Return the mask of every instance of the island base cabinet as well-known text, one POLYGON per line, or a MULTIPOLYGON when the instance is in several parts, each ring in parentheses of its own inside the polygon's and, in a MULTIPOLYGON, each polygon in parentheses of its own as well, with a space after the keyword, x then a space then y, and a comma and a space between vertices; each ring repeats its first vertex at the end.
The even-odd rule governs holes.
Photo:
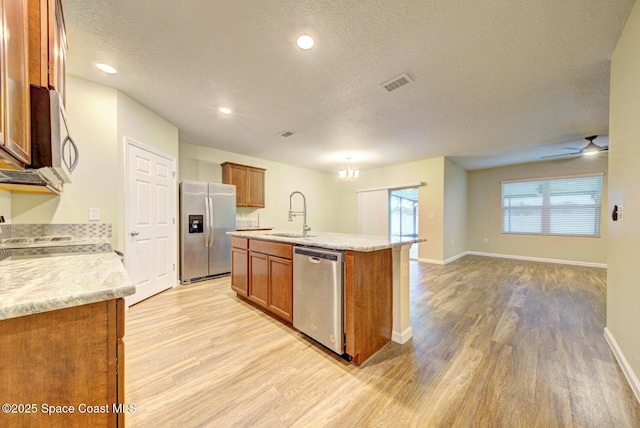
POLYGON ((268 309, 269 303, 269 265, 268 256, 260 253, 250 252, 249 255, 249 274, 250 278, 249 289, 249 299, 257 305, 265 309, 268 309))
POLYGON ((281 318, 291 323, 293 322, 293 265, 291 260, 270 256, 269 259, 270 283, 269 310, 281 318))
POLYGON ((0 417, 2 427, 43 426, 86 427, 91 426, 115 427, 124 425, 124 413, 129 409, 124 402, 124 299, 106 301, 46 312, 0 321, 0 338, 2 345, 2 363, 0 367, 0 395, 2 402, 15 406, 15 411, 3 412, 0 417))
POLYGON ((239 297, 246 299, 255 305, 263 309, 268 313, 289 324, 293 323, 293 280, 292 245, 256 240, 248 240, 232 236, 232 260, 231 287, 239 297))
POLYGON ((346 251, 345 282, 345 317, 346 353, 352 357, 352 361, 357 365, 361 364, 391 340, 392 330, 392 301, 393 297, 392 256, 391 248, 377 251, 367 252, 346 251))

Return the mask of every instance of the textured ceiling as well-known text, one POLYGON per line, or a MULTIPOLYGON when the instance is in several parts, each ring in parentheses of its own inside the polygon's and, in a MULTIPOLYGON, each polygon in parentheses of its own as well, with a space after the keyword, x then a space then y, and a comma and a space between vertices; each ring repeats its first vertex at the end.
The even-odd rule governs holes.
POLYGON ((179 127, 181 141, 319 170, 337 171, 348 155, 362 169, 445 155, 470 169, 524 161, 563 152, 562 146, 577 146, 585 135, 608 133, 609 75, 610 59, 634 0, 396 0, 259 0, 63 0, 69 45, 68 73, 119 89, 179 127), (380 85, 405 71, 415 81, 389 93, 380 85), (309 51, 300 50, 294 42, 301 33, 313 34, 317 44, 309 51), (96 62, 106 62, 118 68, 118 75, 107 75, 95 69, 96 62), (233 108, 234 114, 226 117, 216 110, 221 104, 233 108), (285 129, 295 134, 286 139, 278 135, 285 129))

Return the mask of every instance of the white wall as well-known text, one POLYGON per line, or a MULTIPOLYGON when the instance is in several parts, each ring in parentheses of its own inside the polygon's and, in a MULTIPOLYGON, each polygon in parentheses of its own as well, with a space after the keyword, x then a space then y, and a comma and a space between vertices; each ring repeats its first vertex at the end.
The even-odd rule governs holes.
POLYGON ((635 377, 636 396, 640 399, 640 385, 637 380, 640 375, 640 335, 638 331, 640 324, 640 187, 640 170, 638 166, 640 157, 640 2, 636 2, 627 22, 612 58, 610 105, 610 131, 608 212, 616 204, 624 203, 624 221, 613 222, 608 215, 607 280, 607 328, 629 365, 623 368, 630 370, 631 377, 635 377))
MULTIPOLYGON (((206 181, 220 183, 222 179, 221 163, 226 161, 265 168, 265 208, 238 208, 238 214, 250 220, 257 220, 259 215, 261 225, 278 229, 302 230, 302 217, 296 217, 292 222, 288 222, 289 198, 290 193, 296 190, 300 191, 305 195, 307 204, 307 224, 315 231, 349 231, 355 234, 355 230, 342 230, 339 181, 333 174, 302 168, 186 143, 180 143, 179 158, 179 180, 187 180, 206 181)), ((298 196, 293 196, 293 209, 301 209, 303 200, 298 196)))
POLYGON ((0 191, 0 215, 4 216, 6 222, 11 224, 11 193, 4 191, 0 191))
MULTIPOLYGON (((501 234, 501 180, 540 178, 587 173, 606 173, 603 177, 603 201, 606 201, 607 183, 607 156, 598 156, 539 162, 473 171, 468 171, 468 234, 467 251, 547 259, 563 260, 588 264, 592 263, 604 265, 607 261, 606 252, 607 231, 606 220, 601 221, 601 238, 524 235, 501 234), (484 238, 488 239, 487 243, 483 242, 484 238)), ((607 219, 607 208, 603 205, 602 218, 607 219)))
POLYGON ((450 259, 464 254, 467 248, 467 171, 449 159, 445 159, 444 184, 444 191, 443 240, 443 257, 445 262, 450 259))

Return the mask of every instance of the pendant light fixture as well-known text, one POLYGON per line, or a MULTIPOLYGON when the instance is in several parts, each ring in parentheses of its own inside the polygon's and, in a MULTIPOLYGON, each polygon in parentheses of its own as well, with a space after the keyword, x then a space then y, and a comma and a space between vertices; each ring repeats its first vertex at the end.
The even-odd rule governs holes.
POLYGON ((358 169, 354 169, 351 164, 351 157, 347 157, 347 166, 345 169, 341 169, 339 172, 339 176, 341 180, 346 181, 352 181, 358 179, 359 175, 359 171, 358 169))

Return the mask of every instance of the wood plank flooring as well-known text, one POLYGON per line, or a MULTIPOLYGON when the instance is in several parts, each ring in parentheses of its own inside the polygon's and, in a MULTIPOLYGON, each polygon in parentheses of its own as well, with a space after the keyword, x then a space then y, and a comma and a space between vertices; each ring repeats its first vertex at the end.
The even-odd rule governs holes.
POLYGON ((411 315, 414 338, 402 346, 391 342, 359 368, 343 361, 300 334, 236 298, 230 288, 229 277, 174 288, 131 307, 126 315, 126 402, 136 404, 137 412, 126 416, 127 427, 369 427, 640 427, 640 407, 603 337, 605 322, 606 271, 601 269, 468 256, 446 266, 411 263, 411 315))

